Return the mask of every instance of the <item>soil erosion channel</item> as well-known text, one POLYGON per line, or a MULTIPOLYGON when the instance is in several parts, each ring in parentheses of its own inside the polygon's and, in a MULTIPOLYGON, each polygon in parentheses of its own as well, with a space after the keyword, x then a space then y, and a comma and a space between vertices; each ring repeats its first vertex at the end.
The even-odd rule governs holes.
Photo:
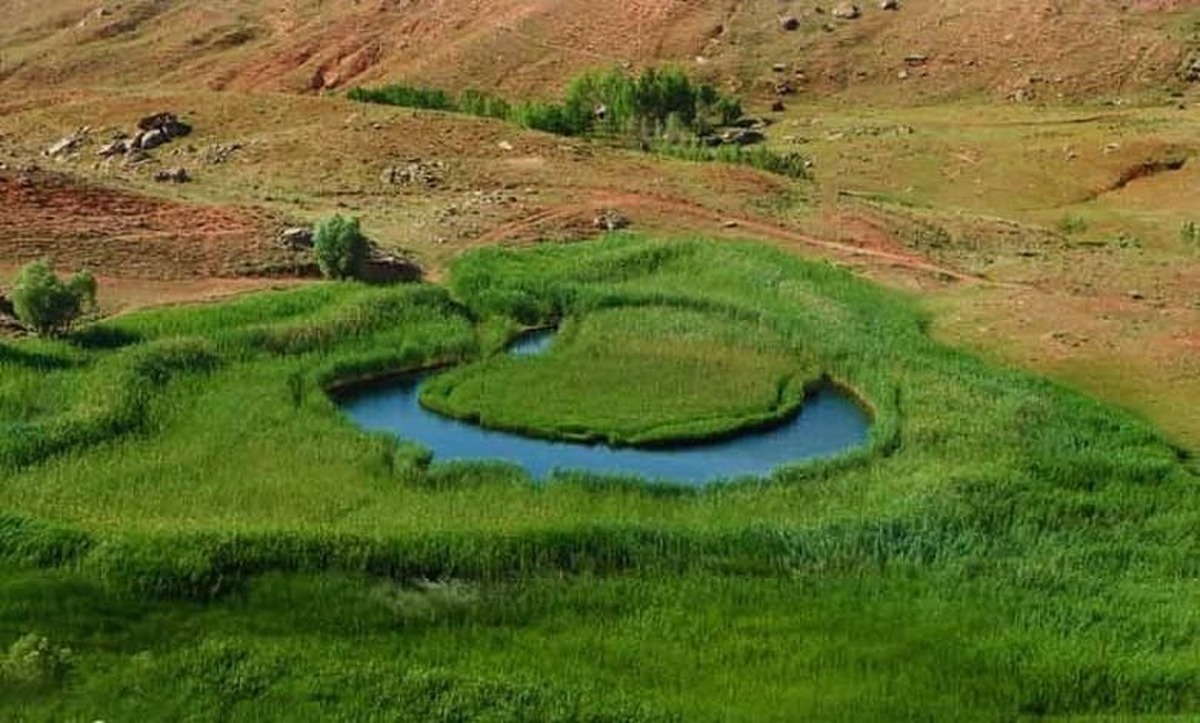
MULTIPOLYGON (((368 430, 389 432, 426 446, 438 460, 498 460, 519 464, 537 479, 544 479, 555 470, 638 476, 696 485, 740 476, 765 476, 782 465, 841 453, 867 443, 870 421, 867 413, 852 399, 832 384, 822 384, 808 395, 799 413, 771 428, 746 431, 714 441, 667 447, 645 448, 587 444, 536 438, 490 429, 446 417, 424 408, 419 401, 420 383, 436 371, 408 375, 381 385, 371 385, 340 396, 339 403, 352 420, 368 430)), ((514 355, 529 356, 543 353, 553 344, 554 331, 541 331, 519 337, 507 350, 514 355)))

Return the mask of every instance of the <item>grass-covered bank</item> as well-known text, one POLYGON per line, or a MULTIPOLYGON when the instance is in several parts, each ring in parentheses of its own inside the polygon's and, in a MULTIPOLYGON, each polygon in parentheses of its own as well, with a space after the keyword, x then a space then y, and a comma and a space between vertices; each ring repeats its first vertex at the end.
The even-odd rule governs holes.
POLYGON ((799 367, 814 363, 768 330, 669 306, 603 310, 569 322, 561 330, 551 353, 527 359, 501 355, 436 376, 426 384, 421 403, 446 415, 532 435, 619 444, 668 444, 704 440, 786 419, 799 410, 807 387, 819 374, 820 369, 799 367))
MULTIPOLYGON (((615 237, 598 243, 473 253, 455 265, 449 288, 322 285, 216 305, 143 312, 85 329, 69 341, 0 344, 0 405, 7 423, 0 494, 0 552, 13 567, 0 576, 0 650, 32 631, 73 649, 74 664, 1 681, 3 716, 51 719, 169 713, 208 699, 212 718, 286 718, 297 709, 361 720, 381 706, 452 719, 497 709, 497 718, 876 720, 1009 720, 1025 715, 1194 714, 1200 705, 1198 483, 1182 456, 1139 420, 1032 377, 991 367, 927 339, 922 318, 906 301, 837 269, 757 246, 615 237), (497 329, 555 321, 605 331, 580 340, 602 374, 605 336, 654 336, 672 321, 690 364, 704 347, 751 379, 772 379, 781 353, 797 369, 841 379, 875 407, 872 446, 851 458, 781 470, 770 482, 743 481, 694 490, 565 475, 538 486, 511 465, 425 465, 418 449, 355 430, 322 389, 337 379, 478 357, 499 347, 497 329)), ((471 373, 508 380, 509 369, 485 362, 471 373)), ((593 384, 563 384, 563 395, 605 394, 593 384)), ((515 399, 488 396, 498 409, 521 415, 515 399)), ((662 369, 634 366, 648 380, 662 369)))

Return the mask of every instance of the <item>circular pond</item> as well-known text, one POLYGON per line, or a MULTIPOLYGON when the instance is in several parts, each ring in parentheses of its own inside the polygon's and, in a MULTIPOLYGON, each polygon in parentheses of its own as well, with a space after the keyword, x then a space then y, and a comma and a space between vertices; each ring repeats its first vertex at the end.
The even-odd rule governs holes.
MULTIPOLYGON (((489 429, 437 414, 424 408, 419 401, 420 382, 435 372, 408 375, 339 395, 338 401, 346 415, 367 430, 389 432, 427 447, 437 460, 499 460, 522 465, 534 478, 546 478, 553 470, 575 470, 601 474, 626 475, 696 484, 743 476, 765 476, 781 465, 839 454, 866 443, 871 419, 854 400, 830 383, 821 385, 807 396, 799 414, 778 425, 704 443, 662 448, 614 447, 535 438, 489 429)), ((544 352, 553 342, 553 332, 543 331, 520 336, 508 349, 512 355, 530 355, 544 352)))

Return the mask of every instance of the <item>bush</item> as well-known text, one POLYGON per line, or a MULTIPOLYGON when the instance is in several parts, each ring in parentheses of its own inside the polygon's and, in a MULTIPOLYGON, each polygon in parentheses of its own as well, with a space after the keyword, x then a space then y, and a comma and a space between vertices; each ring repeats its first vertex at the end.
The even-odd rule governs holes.
POLYGON ((54 685, 62 682, 70 670, 72 661, 72 653, 69 648, 53 645, 46 637, 31 633, 15 641, 0 663, 0 677, 11 683, 33 686, 54 685))
POLYGON ((455 111, 456 107, 451 97, 444 90, 417 87, 396 84, 373 89, 369 88, 354 88, 348 92, 347 97, 356 101, 432 110, 455 111))
POLYGON ((1069 214, 1060 219, 1058 225, 1058 229, 1065 234, 1074 234, 1081 233, 1087 230, 1088 226, 1086 219, 1077 215, 1069 214))
POLYGON ((1186 244, 1200 247, 1200 226, 1196 222, 1188 221, 1183 224, 1180 231, 1180 238, 1186 244))
POLYGON ((12 293, 12 302, 17 318, 40 335, 56 335, 65 333, 85 310, 95 307, 96 282, 93 276, 86 271, 75 274, 70 280, 64 283, 45 262, 32 262, 22 268, 15 281, 12 293))
POLYGON ((361 277, 363 272, 368 252, 368 243, 360 228, 358 219, 335 215, 322 221, 317 225, 314 236, 314 251, 318 265, 325 276, 334 279, 348 279, 361 277))

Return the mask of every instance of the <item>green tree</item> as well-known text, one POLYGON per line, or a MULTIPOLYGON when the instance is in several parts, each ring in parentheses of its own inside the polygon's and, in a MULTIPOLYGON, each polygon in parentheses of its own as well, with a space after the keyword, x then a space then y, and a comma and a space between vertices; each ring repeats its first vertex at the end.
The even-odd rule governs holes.
POLYGON ((84 311, 94 309, 97 286, 94 277, 86 271, 80 272, 64 283, 44 261, 29 263, 21 269, 14 283, 11 295, 14 310, 19 320, 41 335, 58 335, 66 332, 84 311))
POLYGON ((361 278, 368 254, 368 243, 361 231, 358 219, 335 215, 321 221, 316 228, 314 236, 314 252, 318 265, 325 276, 334 279, 361 278))

